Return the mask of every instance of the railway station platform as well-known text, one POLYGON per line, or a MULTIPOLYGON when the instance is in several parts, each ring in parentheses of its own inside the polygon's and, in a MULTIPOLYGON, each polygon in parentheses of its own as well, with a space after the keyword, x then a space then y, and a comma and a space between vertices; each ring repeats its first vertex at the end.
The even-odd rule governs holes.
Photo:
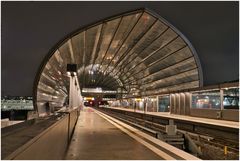
POLYGON ((235 160, 238 158, 238 147, 235 140, 238 139, 238 129, 234 128, 220 127, 216 125, 202 125, 203 123, 197 123, 192 120, 177 121, 175 117, 174 123, 177 125, 177 133, 172 139, 181 139, 185 142, 182 149, 175 145, 180 142, 170 142, 161 137, 168 136, 160 131, 168 125, 170 118, 153 115, 152 113, 143 114, 139 111, 134 112, 127 110, 122 110, 114 108, 96 108, 83 106, 82 110, 76 109, 62 111, 54 115, 44 118, 40 118, 31 120, 4 128, 2 130, 1 143, 2 141, 2 159, 11 160, 33 160, 37 159, 45 160, 56 159, 60 160, 64 159, 69 160, 186 160, 213 159, 212 155, 216 156, 213 158, 221 159, 225 157, 235 160), (155 136, 148 132, 158 132, 155 136), (200 147, 202 151, 195 151, 200 147), (225 153, 224 147, 228 147, 225 153), (181 136, 181 138, 174 137, 181 136))
POLYGON ((182 160, 198 160, 198 158, 183 151, 161 141, 151 136, 145 134, 139 130, 132 127, 124 123, 94 109, 89 107, 84 107, 83 112, 82 110, 78 121, 76 125, 74 133, 65 158, 65 159, 70 160, 84 160, 88 159, 93 160, 98 159, 115 160, 154 160, 171 160, 175 159, 182 160))
POLYGON ((222 120, 216 119, 205 118, 197 117, 182 115, 170 114, 170 112, 146 112, 139 110, 130 109, 119 107, 110 107, 108 108, 121 110, 134 112, 141 113, 146 113, 144 114, 159 116, 171 119, 177 119, 185 121, 189 121, 198 123, 202 123, 206 124, 219 126, 231 128, 239 129, 239 122, 235 121, 222 120))

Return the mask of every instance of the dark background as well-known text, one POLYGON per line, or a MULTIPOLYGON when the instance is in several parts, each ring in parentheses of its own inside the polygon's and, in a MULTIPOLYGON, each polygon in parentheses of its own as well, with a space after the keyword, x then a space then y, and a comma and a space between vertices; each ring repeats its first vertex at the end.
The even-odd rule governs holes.
POLYGON ((40 64, 51 48, 64 37, 71 32, 81 27, 113 15, 132 10, 145 7, 157 13, 168 21, 182 32, 189 40, 195 48, 199 56, 203 71, 203 75, 204 85, 210 85, 239 79, 239 6, 238 2, 158 2, 153 2, 1 2, 1 62, 1 95, 18 95, 23 96, 32 94, 34 79, 40 64))

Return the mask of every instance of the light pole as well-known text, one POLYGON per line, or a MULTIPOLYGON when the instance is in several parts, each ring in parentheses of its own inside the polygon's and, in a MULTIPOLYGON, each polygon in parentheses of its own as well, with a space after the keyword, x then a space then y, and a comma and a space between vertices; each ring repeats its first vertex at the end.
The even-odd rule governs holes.
POLYGON ((77 81, 76 83, 77 79, 76 81, 77 77, 76 78, 77 74, 77 65, 75 64, 67 64, 67 75, 68 75, 70 79, 69 88, 69 108, 74 108, 72 107, 76 106, 76 102, 75 104, 76 100, 74 100, 79 98, 76 98, 77 90, 77 81))

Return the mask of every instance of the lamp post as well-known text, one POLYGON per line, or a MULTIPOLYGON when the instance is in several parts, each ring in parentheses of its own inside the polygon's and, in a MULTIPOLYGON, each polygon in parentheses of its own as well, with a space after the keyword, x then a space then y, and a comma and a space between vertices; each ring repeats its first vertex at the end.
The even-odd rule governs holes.
POLYGON ((77 81, 76 83, 77 79, 76 81, 77 77, 76 78, 77 74, 77 65, 75 64, 67 64, 67 75, 68 75, 70 79, 69 92, 69 108, 74 108, 72 107, 76 106, 76 101, 78 100, 74 100, 79 98, 76 98, 77 92, 77 81))

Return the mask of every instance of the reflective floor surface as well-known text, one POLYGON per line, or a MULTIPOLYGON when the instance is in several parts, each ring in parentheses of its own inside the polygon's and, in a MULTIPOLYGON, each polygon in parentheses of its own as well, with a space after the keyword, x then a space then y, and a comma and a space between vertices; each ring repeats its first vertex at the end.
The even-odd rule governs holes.
POLYGON ((139 142, 132 138, 122 131, 100 116, 91 109, 87 108, 84 108, 79 117, 72 140, 69 146, 65 159, 70 160, 74 159, 75 160, 84 160, 88 159, 93 160, 97 159, 98 160, 106 159, 115 160, 119 159, 128 160, 158 160, 162 159, 161 157, 150 150, 139 142))

